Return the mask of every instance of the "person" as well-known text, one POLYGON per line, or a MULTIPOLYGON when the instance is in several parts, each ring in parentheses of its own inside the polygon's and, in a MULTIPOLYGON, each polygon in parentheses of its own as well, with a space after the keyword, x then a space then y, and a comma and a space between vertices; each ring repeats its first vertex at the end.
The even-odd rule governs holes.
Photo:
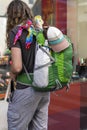
POLYGON ((8 130, 47 130, 48 128, 48 108, 50 100, 50 93, 48 92, 38 92, 33 89, 29 83, 31 82, 27 79, 27 78, 24 67, 25 66, 29 74, 33 72, 34 68, 35 52, 36 41, 36 37, 32 34, 32 30, 34 27, 34 17, 30 9, 26 3, 20 0, 14 0, 8 5, 7 12, 7 27, 6 32, 7 46, 10 48, 11 52, 11 57, 12 61, 11 68, 11 79, 14 80, 15 84, 14 85, 14 91, 12 91, 10 98, 7 115, 8 117, 8 130))

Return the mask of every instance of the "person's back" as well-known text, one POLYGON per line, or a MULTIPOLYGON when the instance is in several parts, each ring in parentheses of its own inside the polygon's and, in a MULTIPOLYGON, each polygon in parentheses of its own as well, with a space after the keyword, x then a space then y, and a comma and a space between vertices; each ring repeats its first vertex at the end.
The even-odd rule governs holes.
POLYGON ((21 82, 17 82, 18 77, 23 79, 20 80, 24 81, 25 80, 26 81, 24 76, 25 74, 24 68, 23 65, 24 64, 30 74, 31 73, 33 72, 35 55, 35 46, 36 40, 35 36, 32 35, 32 29, 34 24, 33 21, 33 16, 30 9, 23 1, 19 0, 13 0, 9 5, 7 9, 7 34, 6 32, 8 46, 11 50, 12 63, 11 68, 11 79, 16 81, 15 89, 12 93, 10 99, 8 111, 8 129, 10 130, 14 129, 19 130, 37 130, 47 130, 48 118, 48 113, 49 97, 49 93, 44 93, 36 92, 30 85, 26 85, 26 83, 21 82))

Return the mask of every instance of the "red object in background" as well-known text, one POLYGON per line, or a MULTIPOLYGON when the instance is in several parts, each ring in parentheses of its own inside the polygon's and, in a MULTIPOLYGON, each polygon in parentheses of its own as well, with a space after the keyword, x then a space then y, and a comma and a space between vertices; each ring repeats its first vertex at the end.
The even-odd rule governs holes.
POLYGON ((5 93, 1 93, 0 96, 0 100, 5 98, 5 93))
POLYGON ((64 88, 63 90, 60 91, 57 91, 55 95, 55 93, 51 93, 51 100, 49 108, 49 130, 81 130, 79 129, 84 130, 82 129, 86 130, 87 128, 87 80, 83 81, 79 81, 79 79, 76 83, 76 81, 72 83, 71 82, 70 89, 67 93, 64 88))
POLYGON ((43 19, 45 23, 43 24, 48 24, 49 19, 51 20, 49 21, 55 24, 53 25, 57 27, 65 34, 67 34, 67 0, 55 0, 57 1, 51 0, 42 0, 41 4, 42 14, 43 19))
POLYGON ((55 17, 56 17, 55 21, 55 25, 65 34, 67 34, 67 0, 56 0, 56 8, 55 17))
POLYGON ((9 62, 11 66, 12 62, 12 61, 9 62))
POLYGON ((41 4, 42 8, 41 6, 42 12, 42 16, 44 21, 44 25, 48 25, 48 21, 51 14, 53 14, 53 2, 55 1, 51 0, 42 0, 41 4))
POLYGON ((61 112, 71 109, 75 108, 79 108, 80 106, 80 83, 78 82, 74 83, 71 83, 70 88, 67 93, 66 88, 61 89, 61 90, 53 92, 52 94, 51 92, 51 101, 49 110, 50 114, 49 112, 50 115, 52 113, 53 105, 54 103, 54 107, 56 104, 56 108, 59 108, 54 110, 56 111, 54 112, 58 111, 56 112, 61 112), (77 104, 75 103, 77 100, 77 104), (62 109, 59 109, 60 108, 62 109))
POLYGON ((72 83, 70 86, 70 90, 67 92, 65 88, 59 91, 51 93, 51 97, 49 109, 49 130, 65 130, 63 129, 68 130, 79 130, 80 128, 80 82, 75 82, 77 83, 72 83))

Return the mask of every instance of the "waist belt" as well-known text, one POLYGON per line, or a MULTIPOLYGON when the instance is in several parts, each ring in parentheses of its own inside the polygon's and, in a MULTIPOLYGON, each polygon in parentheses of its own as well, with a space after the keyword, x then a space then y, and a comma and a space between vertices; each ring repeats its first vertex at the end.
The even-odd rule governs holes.
POLYGON ((25 89, 32 86, 28 85, 27 85, 20 83, 17 82, 17 84, 15 88, 16 89, 25 89))
POLYGON ((29 86, 30 85, 32 85, 33 78, 33 74, 29 74, 30 78, 30 81, 28 78, 26 74, 27 73, 23 73, 17 76, 17 81, 16 79, 17 83, 18 83, 29 86))

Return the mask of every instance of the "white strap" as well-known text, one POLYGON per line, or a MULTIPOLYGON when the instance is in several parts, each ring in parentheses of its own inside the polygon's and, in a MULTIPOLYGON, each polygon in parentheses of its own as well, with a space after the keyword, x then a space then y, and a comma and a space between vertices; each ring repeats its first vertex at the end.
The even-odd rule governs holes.
POLYGON ((10 91, 10 84, 11 86, 10 82, 11 81, 9 81, 6 92, 4 100, 6 101, 8 97, 8 95, 10 91))

